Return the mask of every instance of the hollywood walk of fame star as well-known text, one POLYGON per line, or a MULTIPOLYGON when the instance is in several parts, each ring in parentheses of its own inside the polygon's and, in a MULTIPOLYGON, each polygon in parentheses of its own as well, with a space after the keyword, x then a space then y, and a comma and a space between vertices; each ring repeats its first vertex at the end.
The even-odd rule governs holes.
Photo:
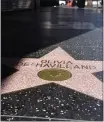
POLYGON ((15 67, 18 71, 13 74, 5 79, 4 79, 3 83, 3 87, 1 89, 2 94, 6 93, 20 90, 28 88, 45 84, 48 84, 53 82, 57 84, 61 85, 65 87, 73 89, 76 91, 86 94, 95 98, 103 100, 102 99, 102 82, 98 79, 91 73, 102 71, 102 61, 92 61, 80 60, 76 60, 70 56, 67 52, 66 52, 61 48, 59 47, 44 56, 38 59, 32 58, 25 58, 21 59, 21 60, 16 67, 15 67), (63 61, 64 66, 65 66, 65 61, 69 63, 71 67, 66 67, 62 67, 59 69, 64 69, 70 72, 73 75, 70 78, 62 81, 53 81, 45 80, 39 77, 38 76, 37 74, 41 71, 45 69, 50 69, 49 61, 54 62, 55 63, 50 66, 52 68, 58 65, 55 65, 56 62, 54 61, 57 60, 57 62, 61 62, 63 61), (45 65, 41 65, 40 63, 42 60, 44 64, 45 62, 45 65), (86 66, 90 66, 90 68, 86 67, 86 66), (26 64, 24 65, 19 65, 21 64, 26 64), (84 66, 83 68, 80 67, 84 66), (46 62, 47 60, 48 64, 46 62), (30 64, 32 65, 29 65, 30 64), (37 65, 34 65, 35 64, 37 65))

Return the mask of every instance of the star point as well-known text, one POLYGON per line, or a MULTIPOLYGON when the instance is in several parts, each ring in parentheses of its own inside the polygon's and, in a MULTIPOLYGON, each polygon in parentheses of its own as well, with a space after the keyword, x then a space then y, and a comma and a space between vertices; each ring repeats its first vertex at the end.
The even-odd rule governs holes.
MULTIPOLYGON (((2 94, 6 93, 20 90, 24 89, 41 85, 51 83, 55 83, 64 86, 68 88, 74 89, 74 90, 93 97, 102 100, 102 82, 93 75, 92 73, 102 71, 102 61, 92 61, 76 60, 72 57, 60 47, 59 47, 54 50, 40 58, 36 59, 37 58, 25 58, 21 59, 15 67, 18 71, 14 73, 10 76, 3 80, 3 86, 1 89, 2 94), (62 81, 52 81, 44 80, 38 77, 38 72, 45 69, 54 69, 52 68, 60 69, 64 69, 71 72, 72 73, 72 77, 66 80, 62 81)), ((8 65, 12 66, 8 63, 8 64, 6 63, 6 65, 8 65)), ((5 59, 4 58, 4 63, 6 62, 5 59)))

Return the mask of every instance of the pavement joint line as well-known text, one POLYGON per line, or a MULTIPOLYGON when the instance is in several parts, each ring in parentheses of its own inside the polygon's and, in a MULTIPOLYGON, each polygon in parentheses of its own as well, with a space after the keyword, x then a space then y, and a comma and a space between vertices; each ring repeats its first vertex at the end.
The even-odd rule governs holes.
POLYGON ((48 117, 50 118, 46 117, 41 117, 33 116, 35 117, 27 116, 20 116, 8 115, 1 115, 1 117, 9 117, 22 118, 29 118, 33 119, 31 118, 36 119, 46 119, 53 120, 51 119, 58 120, 63 120, 70 121, 70 120, 74 121, 72 120, 77 121, 85 121, 83 120, 79 120, 69 119, 65 119, 61 118, 63 119, 59 118, 52 118, 48 117))

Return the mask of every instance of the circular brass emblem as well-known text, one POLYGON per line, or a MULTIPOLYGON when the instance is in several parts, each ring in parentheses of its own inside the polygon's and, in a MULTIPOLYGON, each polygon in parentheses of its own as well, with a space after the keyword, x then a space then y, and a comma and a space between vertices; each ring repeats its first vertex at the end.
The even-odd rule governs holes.
POLYGON ((39 78, 50 81, 61 81, 66 80, 72 77, 72 75, 69 71, 62 69, 55 69, 51 68, 53 69, 45 69, 39 72, 38 73, 39 78))

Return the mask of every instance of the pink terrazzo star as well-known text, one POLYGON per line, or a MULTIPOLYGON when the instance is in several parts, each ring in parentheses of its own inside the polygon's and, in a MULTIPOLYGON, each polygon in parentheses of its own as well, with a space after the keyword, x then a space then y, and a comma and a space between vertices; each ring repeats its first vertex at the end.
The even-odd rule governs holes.
MULTIPOLYGON (((2 94, 20 90, 32 87, 50 83, 54 82, 55 83, 74 90, 82 93, 102 100, 102 93, 103 95, 102 88, 102 82, 98 79, 91 73, 102 71, 102 61, 92 61, 80 60, 76 60, 73 58, 61 48, 59 47, 42 57, 38 59, 32 58, 25 58, 21 59, 17 66, 15 68, 19 70, 3 80, 3 86, 1 89, 2 94), (48 69, 51 68, 59 68, 67 70, 71 72, 72 73, 72 77, 66 80, 62 81, 50 81, 44 80, 38 77, 37 73, 42 70, 44 69, 48 69)), ((11 65, 7 63, 7 59, 6 62, 4 61, 5 64, 10 66, 11 65)))

